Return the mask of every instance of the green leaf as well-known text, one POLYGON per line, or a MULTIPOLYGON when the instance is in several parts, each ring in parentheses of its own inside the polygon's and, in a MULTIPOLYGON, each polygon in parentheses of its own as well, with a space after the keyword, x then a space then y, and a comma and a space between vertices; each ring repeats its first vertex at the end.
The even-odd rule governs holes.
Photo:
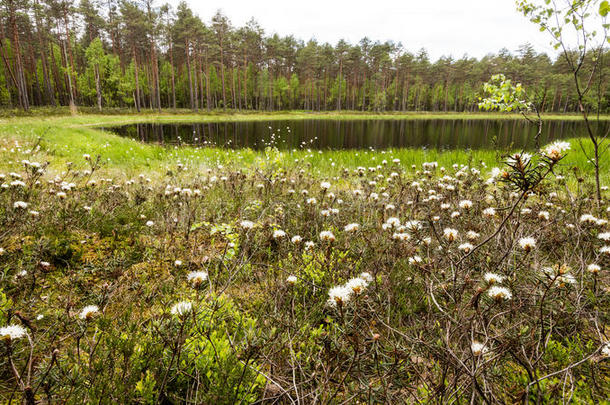
POLYGON ((599 13, 602 17, 606 17, 610 11, 610 5, 608 1, 606 0, 605 0, 600 3, 599 12, 599 13))

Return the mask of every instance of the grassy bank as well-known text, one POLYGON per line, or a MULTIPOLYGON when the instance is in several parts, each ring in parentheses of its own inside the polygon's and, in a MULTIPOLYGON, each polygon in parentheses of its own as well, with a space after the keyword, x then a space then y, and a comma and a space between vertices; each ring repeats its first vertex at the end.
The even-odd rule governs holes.
MULTIPOLYGON (((267 158, 263 152, 246 149, 236 151, 217 148, 200 149, 191 147, 175 148, 143 143, 119 137, 109 132, 100 130, 99 126, 125 124, 139 122, 179 122, 186 121, 213 122, 237 120, 274 120, 311 118, 311 115, 299 113, 276 113, 278 114, 202 115, 185 114, 181 115, 92 115, 33 117, 17 117, 0 120, 0 139, 5 146, 0 168, 8 167, 12 157, 7 152, 15 142, 26 142, 31 145, 39 141, 43 151, 53 157, 53 168, 62 166, 66 161, 77 161, 83 154, 100 155, 107 170, 131 176, 137 175, 143 171, 163 173, 178 161, 193 167, 204 168, 219 164, 249 167, 267 158)), ((489 167, 496 166, 502 154, 509 151, 479 150, 468 151, 460 150, 447 151, 412 149, 398 149, 383 151, 353 151, 347 150, 312 152, 301 150, 282 152, 287 166, 309 167, 312 173, 322 177, 337 176, 343 168, 350 168, 374 166, 398 157, 405 165, 418 165, 427 161, 436 161, 447 168, 455 163, 483 163, 489 167)), ((591 176, 592 168, 576 140, 572 140, 572 151, 562 163, 562 170, 569 173, 571 168, 576 168, 576 176, 591 176)), ((601 170, 604 184, 610 183, 610 159, 603 159, 601 170)), ((368 118, 372 115, 318 114, 314 117, 328 119, 353 117, 368 118)), ((590 145, 585 140, 583 147, 590 153, 590 145)), ((497 117, 498 115, 477 115, 472 117, 497 117)), ((399 116, 383 115, 380 117, 395 118, 399 116)))

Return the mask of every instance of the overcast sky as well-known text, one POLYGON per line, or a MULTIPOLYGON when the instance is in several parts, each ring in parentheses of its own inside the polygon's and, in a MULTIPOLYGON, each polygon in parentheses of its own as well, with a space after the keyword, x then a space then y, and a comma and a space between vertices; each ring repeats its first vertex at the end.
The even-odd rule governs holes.
MULTIPOLYGON (((548 34, 542 33, 531 23, 516 11, 514 0, 425 0, 421 1, 407 0, 306 0, 302 1, 280 0, 186 0, 195 13, 207 23, 218 8, 229 17, 233 25, 241 26, 253 16, 268 33, 277 33, 283 36, 293 34, 296 38, 306 40, 314 37, 320 42, 335 43, 342 38, 352 43, 358 42, 365 35, 374 40, 401 42, 406 49, 414 52, 423 46, 427 49, 432 61, 443 55, 451 55, 458 58, 465 54, 479 58, 488 53, 495 53, 504 46, 513 52, 520 44, 529 42, 539 51, 556 54, 549 45, 548 34)), ((172 0, 175 6, 179 0, 172 0)))

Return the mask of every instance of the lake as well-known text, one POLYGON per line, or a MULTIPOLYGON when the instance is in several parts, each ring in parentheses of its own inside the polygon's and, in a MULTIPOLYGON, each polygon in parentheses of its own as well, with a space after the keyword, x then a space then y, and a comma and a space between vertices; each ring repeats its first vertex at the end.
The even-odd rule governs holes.
MULTIPOLYGON (((536 147, 534 139, 537 127, 522 120, 487 120, 483 119, 469 120, 426 119, 418 120, 401 119, 383 120, 330 120, 308 119, 304 120, 249 121, 210 123, 133 124, 102 128, 116 134, 145 142, 173 145, 187 145, 261 149, 271 145, 283 149, 305 148, 318 149, 352 149, 421 148, 454 149, 494 149, 510 147, 530 150, 536 147)), ((587 136, 584 123, 577 121, 547 121, 538 144, 543 145, 557 139, 587 136)), ((604 122, 605 129, 610 125, 604 122)))

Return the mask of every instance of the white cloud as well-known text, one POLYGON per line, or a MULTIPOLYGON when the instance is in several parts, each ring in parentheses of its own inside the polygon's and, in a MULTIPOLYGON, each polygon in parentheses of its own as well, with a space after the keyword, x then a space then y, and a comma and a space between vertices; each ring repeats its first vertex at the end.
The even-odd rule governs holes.
POLYGON ((513 51, 521 44, 529 42, 539 51, 555 54, 549 43, 549 37, 516 11, 514 0, 429 0, 425 1, 401 0, 378 0, 374 2, 359 0, 309 0, 305 1, 265 0, 207 0, 203 1, 187 0, 190 6, 206 23, 219 8, 237 26, 244 25, 252 16, 258 21, 267 34, 276 32, 281 35, 293 34, 296 38, 306 40, 314 37, 321 42, 335 43, 342 38, 354 44, 365 36, 375 40, 391 40, 402 43, 405 48, 413 52, 424 46, 433 60, 443 55, 451 55, 456 58, 466 54, 480 58, 488 53, 495 53, 503 47, 513 51))

